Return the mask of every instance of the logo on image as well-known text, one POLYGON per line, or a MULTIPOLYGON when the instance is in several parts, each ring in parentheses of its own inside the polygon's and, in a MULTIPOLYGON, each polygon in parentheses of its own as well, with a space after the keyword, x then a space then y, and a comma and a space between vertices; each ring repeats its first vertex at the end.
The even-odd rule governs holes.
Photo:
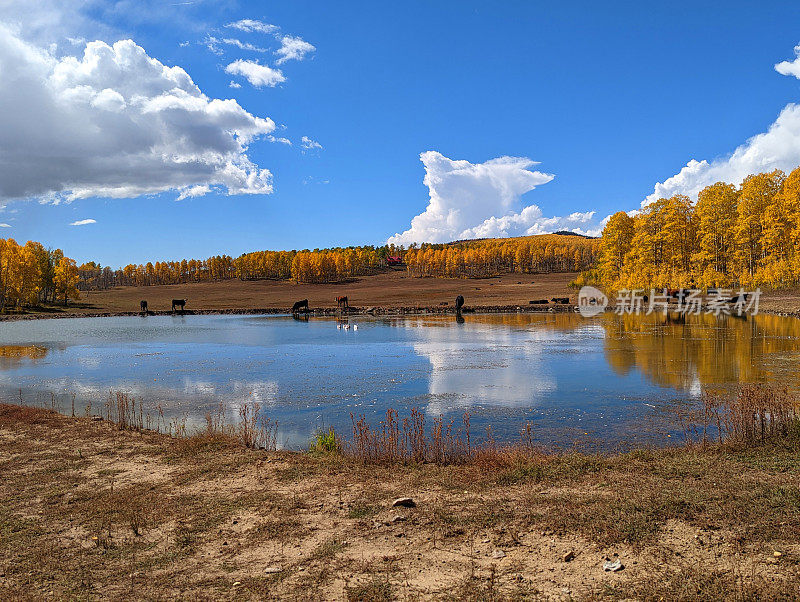
POLYGON ((578 310, 581 315, 585 317, 592 317, 603 313, 608 304, 608 299, 604 293, 595 287, 589 286, 583 286, 578 295, 578 310))

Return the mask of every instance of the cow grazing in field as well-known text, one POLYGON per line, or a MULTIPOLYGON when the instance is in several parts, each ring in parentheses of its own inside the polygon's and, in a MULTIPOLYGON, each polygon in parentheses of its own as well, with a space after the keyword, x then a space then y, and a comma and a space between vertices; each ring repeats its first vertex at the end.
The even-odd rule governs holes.
POLYGON ((141 300, 140 303, 140 309, 141 313, 145 314, 148 313, 148 304, 146 300, 141 300))
POLYGON ((299 313, 303 311, 307 313, 309 311, 308 300, 304 299, 305 300, 298 301, 292 306, 291 313, 294 314, 299 313))
POLYGON ((555 297, 551 299, 552 302, 558 304, 568 304, 569 302, 569 297, 555 297))
POLYGON ((540 299, 536 300, 530 300, 529 303, 531 305, 544 305, 548 303, 549 302, 545 299, 540 299))
POLYGON ((460 314, 461 311, 464 304, 464 298, 462 295, 458 295, 455 300, 455 304, 456 314, 460 314))
POLYGON ((338 308, 341 309, 345 309, 349 307, 348 302, 348 297, 346 296, 337 296, 335 299, 337 303, 338 308))
POLYGON ((172 299, 172 312, 174 313, 179 306, 181 312, 184 312, 185 308, 185 305, 187 301, 186 299, 172 299))

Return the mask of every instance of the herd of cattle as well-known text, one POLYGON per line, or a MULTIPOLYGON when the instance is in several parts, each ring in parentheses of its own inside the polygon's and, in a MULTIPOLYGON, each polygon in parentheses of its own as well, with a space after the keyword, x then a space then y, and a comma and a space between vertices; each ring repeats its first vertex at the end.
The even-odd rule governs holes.
MULTIPOLYGON (((305 313, 309 312, 309 306, 308 299, 304 299, 294 303, 290 311, 292 314, 305 313)), ((549 301, 545 299, 528 301, 531 304, 547 304, 551 302, 557 304, 569 304, 569 297, 555 297, 549 301)), ((185 312, 185 307, 188 299, 172 299, 171 308, 172 313, 176 313, 176 311, 185 312)), ((335 299, 338 310, 345 310, 349 309, 348 296, 337 296, 335 299)), ((456 313, 460 314, 464 305, 464 296, 458 295, 455 300, 455 305, 456 313)), ((149 312, 147 300, 140 300, 140 312, 147 315, 149 312)))
MULTIPOLYGON (((171 310, 174 314, 179 307, 181 312, 185 312, 186 299, 172 299, 171 310)), ((140 311, 143 315, 149 313, 148 306, 148 302, 145 300, 140 300, 140 311)))
MULTIPOLYGON (((693 293, 690 289, 664 289, 664 294, 668 297, 682 303, 693 293)), ((569 297, 554 297, 549 300, 545 299, 530 300, 529 305, 546 305, 552 303, 558 305, 566 305, 570 303, 569 297)), ((309 312, 309 303, 307 298, 294 303, 290 311, 293 315, 309 312)), ((187 299, 172 299, 171 310, 174 314, 177 310, 184 314, 187 299)), ((335 296, 338 310, 344 311, 349 309, 348 296, 335 296)), ((734 295, 727 302, 729 303, 739 303, 748 301, 748 293, 734 295)), ((455 300, 455 308, 457 316, 461 314, 464 303, 463 295, 458 295, 455 300)), ((140 310, 142 314, 149 314, 147 300, 140 300, 140 310)), ((716 289, 708 289, 708 295, 717 295, 721 293, 716 289)), ((643 302, 649 302, 648 295, 643 295, 643 302)))
MULTIPOLYGON (((690 289, 664 289, 664 294, 668 297, 682 303, 693 293, 690 289)), ((569 297, 554 297, 549 300, 545 299, 530 300, 529 305, 546 305, 550 303, 558 305, 566 305, 570 303, 569 297)), ((292 314, 306 313, 310 312, 308 298, 295 302, 290 310, 292 314)), ((177 310, 184 313, 187 299, 172 299, 171 310, 174 314, 177 310)), ((349 309, 348 296, 335 296, 338 310, 344 311, 349 309)), ((728 303, 748 302, 748 293, 735 295, 729 299, 728 303)), ((455 309, 457 314, 461 314, 464 304, 464 298, 461 294, 455 298, 455 309)), ((142 314, 149 314, 147 300, 140 300, 140 310, 142 314)), ((716 289, 708 289, 708 295, 717 295, 721 293, 716 289)), ((643 295, 643 302, 649 302, 648 295, 643 295)))
MULTIPOLYGON (((294 303, 290 311, 293 314, 306 313, 310 312, 309 307, 308 299, 304 299, 294 303)), ((186 299, 172 299, 171 308, 172 314, 179 310, 181 313, 185 312, 185 308, 187 301, 186 299)), ((349 309, 348 296, 337 296, 335 299, 338 310, 345 310, 349 309)), ((464 304, 464 297, 461 295, 457 295, 455 302, 456 313, 460 314, 464 304)), ((149 313, 148 304, 147 300, 140 300, 140 312, 145 315, 149 313)), ((566 297, 564 303, 569 302, 566 297)))

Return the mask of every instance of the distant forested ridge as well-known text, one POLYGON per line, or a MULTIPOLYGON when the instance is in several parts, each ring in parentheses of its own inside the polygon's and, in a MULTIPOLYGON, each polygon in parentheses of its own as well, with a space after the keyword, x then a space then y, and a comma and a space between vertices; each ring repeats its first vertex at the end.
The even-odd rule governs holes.
POLYGON ((558 234, 549 234, 505 239, 485 239, 438 245, 424 244, 417 248, 413 247, 405 252, 405 261, 409 272, 416 276, 463 278, 492 276, 507 273, 540 273, 584 271, 594 266, 599 256, 600 240, 580 236, 565 236, 558 234))
POLYGON ((262 251, 247 253, 236 258, 226 255, 219 255, 204 259, 189 259, 131 264, 116 270, 91 262, 78 266, 79 281, 78 286, 81 290, 97 290, 120 286, 143 286, 224 280, 236 278, 244 280, 270 279, 312 283, 340 282, 350 278, 370 275, 389 268, 390 258, 397 258, 413 276, 467 278, 514 272, 526 273, 588 270, 598 260, 599 240, 551 234, 510 239, 487 239, 454 243, 413 245, 407 249, 390 245, 290 251, 262 251))

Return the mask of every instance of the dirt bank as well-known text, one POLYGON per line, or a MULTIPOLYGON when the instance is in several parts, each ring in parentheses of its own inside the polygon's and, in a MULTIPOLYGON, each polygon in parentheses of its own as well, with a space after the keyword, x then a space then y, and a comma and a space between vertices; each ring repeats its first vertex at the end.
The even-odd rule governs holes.
POLYGON ((160 434, 119 431, 106 422, 64 417, 45 411, 0 405, 0 599, 288 599, 311 600, 594 598, 663 599, 800 598, 800 463, 795 449, 641 451, 621 456, 544 456, 522 461, 496 459, 461 467, 414 466, 370 467, 339 457, 315 457, 307 454, 251 451, 224 437, 171 438, 160 434), (412 496, 416 507, 391 507, 394 498, 412 496), (602 569, 605 562, 619 560, 623 570, 612 572, 602 569))

